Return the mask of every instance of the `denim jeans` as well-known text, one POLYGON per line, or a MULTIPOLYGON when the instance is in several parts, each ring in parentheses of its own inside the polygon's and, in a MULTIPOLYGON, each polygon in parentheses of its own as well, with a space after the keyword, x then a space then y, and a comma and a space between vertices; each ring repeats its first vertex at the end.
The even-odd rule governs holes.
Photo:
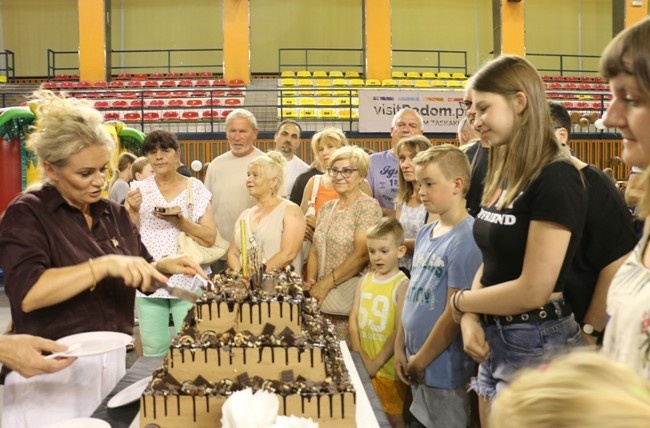
POLYGON ((516 372, 523 368, 537 366, 546 361, 556 354, 573 346, 583 344, 579 326, 572 315, 563 318, 535 323, 525 323, 503 324, 497 320, 496 324, 490 325, 485 328, 486 339, 490 347, 490 357, 479 366, 478 376, 471 381, 471 389, 475 390, 480 396, 491 399, 514 379, 516 372))

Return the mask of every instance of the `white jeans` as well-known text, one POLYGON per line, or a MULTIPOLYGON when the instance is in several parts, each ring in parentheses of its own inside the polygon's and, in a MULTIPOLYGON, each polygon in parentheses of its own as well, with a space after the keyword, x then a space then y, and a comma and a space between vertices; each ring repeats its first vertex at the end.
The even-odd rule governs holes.
POLYGON ((96 409, 124 375, 126 371, 125 362, 126 349, 123 347, 116 350, 98 355, 78 358, 72 365, 61 371, 55 373, 40 375, 30 378, 24 378, 16 372, 12 372, 5 378, 4 393, 4 407, 2 413, 2 427, 23 428, 42 427, 68 419, 91 416, 96 409))

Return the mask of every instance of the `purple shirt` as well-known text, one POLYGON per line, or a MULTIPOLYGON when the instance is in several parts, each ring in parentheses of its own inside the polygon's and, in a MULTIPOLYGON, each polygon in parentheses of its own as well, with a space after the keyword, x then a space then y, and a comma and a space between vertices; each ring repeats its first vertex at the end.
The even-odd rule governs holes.
POLYGON ((395 199, 398 193, 399 188, 398 177, 398 160, 391 150, 381 152, 372 154, 370 160, 369 172, 367 177, 372 191, 373 197, 379 201, 381 207, 386 209, 395 210, 395 199))
POLYGON ((82 212, 66 202, 56 188, 46 184, 42 189, 20 195, 9 206, 0 224, 0 266, 5 272, 5 289, 10 301, 14 332, 31 334, 53 339, 87 331, 114 331, 131 334, 133 329, 134 301, 135 289, 125 286, 122 278, 107 278, 99 282, 93 292, 86 290, 64 302, 27 313, 21 311, 21 303, 28 292, 46 270, 83 263, 89 259, 111 254, 141 256, 150 262, 152 258, 141 241, 139 233, 131 221, 125 208, 117 203, 103 199, 91 205, 92 229, 88 227, 82 212))

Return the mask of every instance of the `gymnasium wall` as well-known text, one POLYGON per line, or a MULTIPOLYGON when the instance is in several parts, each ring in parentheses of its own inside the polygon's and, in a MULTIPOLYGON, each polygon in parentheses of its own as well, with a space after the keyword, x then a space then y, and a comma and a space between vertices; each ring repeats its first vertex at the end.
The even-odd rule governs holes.
MULTIPOLYGON (((362 48, 362 0, 250 0, 251 48, 252 73, 273 73, 278 71, 278 49, 291 47, 348 48, 362 48)), ((112 49, 220 48, 223 42, 222 25, 222 0, 112 0, 112 49)), ((493 55, 491 0, 392 0, 392 44, 394 49, 424 49, 467 50, 470 74, 493 55)), ((16 53, 16 76, 45 76, 47 72, 47 48, 61 51, 78 50, 78 31, 77 0, 1 0, 0 5, 1 49, 10 49, 16 53)), ((599 55, 611 36, 612 21, 611 0, 527 0, 526 5, 526 38, 527 52, 599 55)), ((115 66, 122 62, 129 65, 127 56, 113 60, 115 66)), ((554 61, 532 60, 545 67, 554 61)), ((400 61, 409 61, 408 57, 400 56, 400 61)))

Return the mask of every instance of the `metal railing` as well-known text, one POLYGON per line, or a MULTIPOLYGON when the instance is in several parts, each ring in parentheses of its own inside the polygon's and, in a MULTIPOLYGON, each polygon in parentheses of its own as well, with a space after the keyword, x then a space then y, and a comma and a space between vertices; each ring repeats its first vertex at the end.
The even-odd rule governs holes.
POLYGON ((467 59, 467 51, 441 50, 423 50, 393 49, 393 61, 392 66, 393 70, 412 71, 424 71, 433 70, 437 73, 441 71, 455 72, 457 71, 462 72, 466 75, 468 74, 467 59))
POLYGON ((552 54, 548 53, 544 54, 540 53, 526 53, 526 57, 530 60, 540 73, 550 73, 562 75, 597 75, 599 72, 599 65, 600 55, 552 54))
POLYGON ((0 75, 4 74, 6 77, 8 82, 15 83, 15 71, 14 52, 6 49, 4 52, 0 52, 0 75))
MULTIPOLYGON (((213 48, 203 49, 150 49, 128 50, 111 50, 111 64, 119 63, 121 65, 112 65, 109 70, 111 75, 128 72, 136 70, 167 73, 178 70, 187 71, 209 71, 219 74, 223 74, 223 49, 213 48), (214 53, 214 56, 206 55, 206 53, 214 53), (206 58, 213 58, 207 62, 206 58)), ((49 81, 59 74, 68 74, 62 72, 72 72, 79 75, 79 58, 78 51, 56 51, 47 49, 47 76, 49 81)))
POLYGON ((330 70, 337 69, 352 70, 362 72, 364 71, 365 57, 365 50, 358 48, 279 48, 278 55, 279 72, 287 70, 306 70, 313 71, 319 69, 330 70), (331 58, 335 55, 335 59, 331 58))

